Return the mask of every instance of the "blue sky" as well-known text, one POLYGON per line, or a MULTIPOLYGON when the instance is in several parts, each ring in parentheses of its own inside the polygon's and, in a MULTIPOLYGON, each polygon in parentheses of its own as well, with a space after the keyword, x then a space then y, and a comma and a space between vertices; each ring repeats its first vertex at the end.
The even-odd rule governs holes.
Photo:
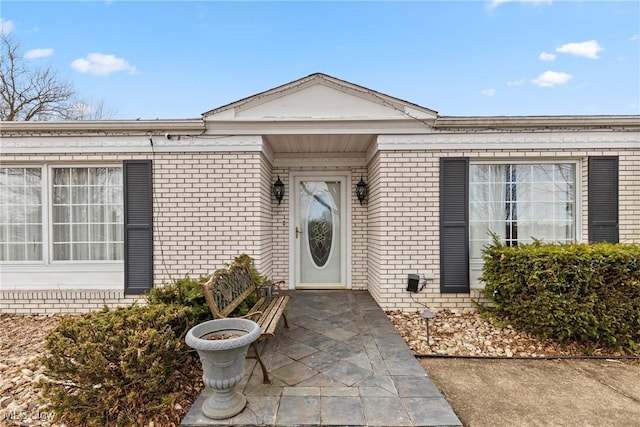
POLYGON ((436 110, 443 116, 640 114, 640 1, 575 1, 527 0, 372 2, 336 1, 332 2, 104 1, 39 2, 2 0, 0 4, 1 31, 20 43, 21 51, 31 66, 51 66, 85 98, 94 102, 102 100, 114 119, 165 119, 196 118, 206 111, 317 72, 321 72, 436 110))

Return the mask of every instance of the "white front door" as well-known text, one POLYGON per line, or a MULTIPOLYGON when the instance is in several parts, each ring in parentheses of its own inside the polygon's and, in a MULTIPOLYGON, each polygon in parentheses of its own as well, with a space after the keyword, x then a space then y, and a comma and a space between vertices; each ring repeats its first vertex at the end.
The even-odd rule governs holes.
POLYGON ((295 284, 296 288, 347 288, 346 272, 347 264, 347 237, 348 225, 345 220, 346 202, 346 190, 347 176, 298 176, 294 178, 294 224, 293 237, 295 284))

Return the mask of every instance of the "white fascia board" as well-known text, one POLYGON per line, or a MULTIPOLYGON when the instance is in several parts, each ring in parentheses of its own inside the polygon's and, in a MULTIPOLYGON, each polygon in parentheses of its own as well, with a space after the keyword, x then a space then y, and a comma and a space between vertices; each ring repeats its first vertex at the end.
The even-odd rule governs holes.
POLYGON ((458 150, 491 149, 501 150, 510 149, 553 149, 562 150, 599 149, 604 148, 613 149, 640 148, 640 132, 592 131, 567 131, 565 132, 530 132, 480 133, 457 133, 422 135, 379 135, 369 155, 371 158, 378 150, 458 150))
POLYGON ((524 131, 533 130, 553 130, 560 131, 570 129, 582 130, 593 129, 599 129, 640 130, 640 116, 636 115, 601 115, 597 116, 473 116, 465 117, 443 116, 438 117, 436 125, 437 130, 451 130, 486 131, 512 130, 519 129, 524 131))
POLYGON ((18 133, 22 134, 49 135, 59 133, 91 135, 90 134, 156 134, 170 132, 176 134, 199 134, 204 132, 205 126, 202 119, 185 119, 181 120, 105 120, 83 121, 4 121, 0 122, 0 136, 12 136, 18 133))
POLYGON ((2 138, 0 150, 3 154, 81 153, 122 153, 185 152, 257 151, 261 151, 263 146, 262 136, 256 135, 232 136, 190 136, 172 135, 170 140, 165 135, 151 136, 44 136, 12 137, 2 138))
POLYGON ((394 120, 377 120, 373 119, 361 120, 337 120, 333 119, 321 120, 271 120, 265 119, 263 120, 239 121, 230 121, 224 120, 216 121, 212 120, 208 122, 207 135, 233 135, 310 134, 427 134, 432 132, 431 124, 433 120, 402 119, 394 120))

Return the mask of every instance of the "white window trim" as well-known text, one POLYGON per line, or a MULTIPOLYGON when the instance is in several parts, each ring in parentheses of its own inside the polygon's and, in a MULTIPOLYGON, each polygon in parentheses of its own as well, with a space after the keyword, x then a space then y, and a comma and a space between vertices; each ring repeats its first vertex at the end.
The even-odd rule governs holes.
POLYGON ((0 261, 0 290, 64 289, 120 290, 124 289, 124 260, 112 261, 52 261, 53 235, 53 223, 51 202, 53 189, 51 180, 53 168, 71 168, 116 167, 122 169, 122 163, 114 162, 94 163, 50 163, 34 164, 30 163, 3 164, 2 167, 31 168, 41 168, 43 190, 42 195, 43 247, 43 258, 39 261, 0 261))
MULTIPOLYGON (((470 160, 469 165, 490 165, 511 164, 515 165, 522 164, 556 164, 560 163, 569 164, 573 164, 575 168, 575 216, 574 220, 575 234, 575 242, 581 241, 583 216, 582 205, 583 184, 582 175, 582 160, 573 158, 560 158, 528 159, 503 159, 474 159, 470 160)), ((484 285, 478 280, 482 273, 483 261, 477 258, 469 258, 470 289, 483 289, 484 285)), ((469 226, 468 242, 471 238, 471 231, 469 226)))
MULTIPOLYGON (((51 202, 53 199, 53 185, 52 180, 53 174, 52 169, 77 168, 92 168, 113 167, 123 170, 122 164, 114 163, 88 163, 86 164, 50 164, 46 165, 48 182, 47 183, 47 202, 46 209, 43 205, 43 211, 46 210, 47 214, 47 249, 46 251, 48 256, 45 263, 50 265, 61 264, 97 264, 101 265, 106 264, 115 264, 117 265, 124 264, 124 260, 106 260, 102 261, 90 260, 53 260, 53 211, 51 202)), ((123 208, 124 210, 124 201, 123 208)))
MULTIPOLYGON (((0 261, 0 266, 2 266, 2 270, 4 270, 6 266, 13 265, 18 265, 22 266, 29 265, 44 265, 46 260, 47 244, 46 227, 44 227, 46 204, 45 197, 46 199, 44 188, 41 187, 42 192, 41 193, 42 216, 41 221, 43 226, 42 229, 42 260, 36 261, 32 260, 12 261, 0 261)), ((41 186, 43 186, 46 181, 45 168, 43 164, 33 164, 28 163, 24 164, 2 164, 3 168, 41 169, 41 186)), ((3 282, 0 280, 0 287, 2 287, 3 282)))

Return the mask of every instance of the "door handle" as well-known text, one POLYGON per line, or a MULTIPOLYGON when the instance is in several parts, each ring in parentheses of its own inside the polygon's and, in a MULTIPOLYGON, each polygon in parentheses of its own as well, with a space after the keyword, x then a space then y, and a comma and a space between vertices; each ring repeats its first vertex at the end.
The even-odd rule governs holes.
POLYGON ((299 235, 303 233, 303 232, 299 230, 298 226, 296 226, 295 229, 295 238, 298 239, 299 235))

